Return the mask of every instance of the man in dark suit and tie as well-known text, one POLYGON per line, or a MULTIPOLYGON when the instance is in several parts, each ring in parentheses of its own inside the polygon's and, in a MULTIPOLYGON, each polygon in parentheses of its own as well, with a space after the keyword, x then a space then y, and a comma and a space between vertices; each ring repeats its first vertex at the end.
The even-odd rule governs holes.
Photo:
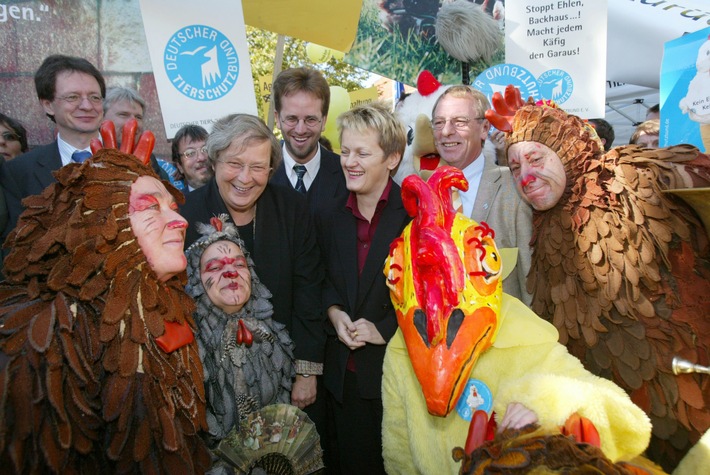
MULTIPOLYGON (((313 69, 301 67, 284 70, 277 77, 272 86, 275 109, 275 120, 283 134, 282 159, 269 182, 273 185, 291 187, 307 196, 310 213, 315 216, 330 210, 348 194, 339 156, 320 145, 319 140, 325 127, 330 101, 330 90, 327 82, 320 72, 313 69)), ((302 399, 315 401, 309 406, 309 415, 313 420, 320 435, 329 475, 339 474, 336 443, 333 433, 328 428, 326 400, 322 377, 322 367, 315 372, 305 370, 297 366, 296 371, 302 387, 310 388, 307 393, 302 394, 302 399)))
POLYGON ((91 156, 90 143, 92 138, 98 137, 98 130, 103 118, 103 101, 106 90, 104 79, 99 71, 86 59, 61 55, 53 55, 46 58, 36 73, 34 79, 38 98, 47 116, 57 125, 57 140, 47 145, 38 147, 4 164, 0 177, 0 181, 5 197, 9 218, 2 239, 15 227, 18 218, 24 209, 20 201, 27 196, 41 193, 46 187, 55 182, 52 172, 73 161, 82 161, 91 156))
POLYGON ((273 84, 272 93, 274 95, 275 119, 284 137, 282 153, 284 158, 271 179, 272 184, 290 186, 298 191, 307 195, 310 210, 315 214, 332 206, 338 198, 347 194, 344 177, 338 156, 319 145, 319 140, 325 127, 330 100, 330 90, 327 82, 320 72, 313 69, 301 67, 284 70, 277 77, 273 84))

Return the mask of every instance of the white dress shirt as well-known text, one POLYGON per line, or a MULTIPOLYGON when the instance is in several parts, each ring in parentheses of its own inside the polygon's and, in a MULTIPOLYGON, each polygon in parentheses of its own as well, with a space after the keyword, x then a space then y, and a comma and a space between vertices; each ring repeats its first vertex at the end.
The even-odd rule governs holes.
POLYGON ((92 154, 90 147, 83 149, 78 149, 68 143, 62 139, 60 134, 57 134, 57 140, 59 152, 61 157, 62 165, 63 166, 73 162, 72 156, 74 152, 79 151, 86 151, 92 154))
MULTIPOLYGON (((313 158, 304 164, 306 168, 306 172, 303 177, 303 180, 306 190, 309 190, 319 170, 321 158, 321 154, 320 145, 319 145, 313 158)), ((283 160, 286 174, 290 182, 295 189, 298 177, 296 173, 293 169, 294 166, 298 164, 288 153, 285 143, 282 147, 283 160)))
POLYGON ((468 182, 469 186, 468 191, 464 192, 459 191, 460 196, 463 208, 463 215, 467 217, 471 217, 485 164, 485 158, 482 152, 473 162, 463 169, 464 175, 468 182))

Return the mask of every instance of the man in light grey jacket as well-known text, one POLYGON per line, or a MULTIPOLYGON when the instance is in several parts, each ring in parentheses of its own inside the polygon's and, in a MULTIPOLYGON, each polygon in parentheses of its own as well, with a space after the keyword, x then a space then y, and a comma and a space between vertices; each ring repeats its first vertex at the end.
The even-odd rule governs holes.
POLYGON ((532 297, 526 290, 526 281, 531 261, 532 211, 516 192, 515 184, 509 169, 496 164, 494 158, 484 156, 483 147, 491 126, 484 116, 485 111, 490 108, 489 102, 483 93, 469 86, 458 85, 449 88, 439 97, 433 108, 431 121, 436 148, 443 161, 447 164, 461 169, 469 183, 468 191, 459 193, 461 200, 461 212, 479 222, 484 221, 495 231, 495 241, 499 248, 517 248, 517 261, 513 270, 503 282, 503 291, 530 305, 532 297))

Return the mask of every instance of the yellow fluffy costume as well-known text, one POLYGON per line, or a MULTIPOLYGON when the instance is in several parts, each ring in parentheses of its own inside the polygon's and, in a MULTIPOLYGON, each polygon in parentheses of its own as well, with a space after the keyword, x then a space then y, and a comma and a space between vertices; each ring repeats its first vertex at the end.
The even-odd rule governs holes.
POLYGON ((494 232, 483 223, 479 224, 452 211, 450 188, 466 186, 465 179, 448 166, 436 171, 427 185, 418 177, 408 177, 402 185, 404 205, 414 220, 392 247, 385 269, 400 328, 388 346, 383 368, 383 455, 387 472, 391 474, 429 474, 458 473, 460 465, 452 459, 452 449, 465 443, 473 410, 495 411, 502 420, 509 403, 518 402, 534 412, 542 429, 556 431, 575 413, 590 420, 598 431, 603 452, 611 459, 632 458, 643 452, 649 442, 651 426, 647 417, 617 385, 593 375, 559 343, 557 329, 541 319, 519 301, 502 293, 501 284, 503 275, 500 255, 493 241, 494 232))

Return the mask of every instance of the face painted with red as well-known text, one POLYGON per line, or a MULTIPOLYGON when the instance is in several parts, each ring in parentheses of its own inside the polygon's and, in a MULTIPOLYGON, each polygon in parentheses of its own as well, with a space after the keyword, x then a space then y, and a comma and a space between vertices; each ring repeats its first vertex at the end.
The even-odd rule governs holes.
POLYGON ((186 260, 183 250, 187 221, 176 212, 178 207, 173 197, 158 179, 148 176, 141 176, 132 184, 129 202, 129 216, 132 230, 148 262, 160 281, 166 281, 186 268, 186 260))
POLYGON ((551 209, 558 203, 564 192, 567 180, 563 164, 557 154, 547 146, 537 142, 523 141, 511 145, 508 150, 508 164, 516 183, 516 187, 522 198, 536 210, 543 211, 551 209))
POLYGON ((200 265, 200 277, 204 288, 211 302, 228 314, 232 314, 240 311, 251 296, 251 277, 246 257, 237 244, 230 241, 217 241, 206 248, 201 256, 200 265))

